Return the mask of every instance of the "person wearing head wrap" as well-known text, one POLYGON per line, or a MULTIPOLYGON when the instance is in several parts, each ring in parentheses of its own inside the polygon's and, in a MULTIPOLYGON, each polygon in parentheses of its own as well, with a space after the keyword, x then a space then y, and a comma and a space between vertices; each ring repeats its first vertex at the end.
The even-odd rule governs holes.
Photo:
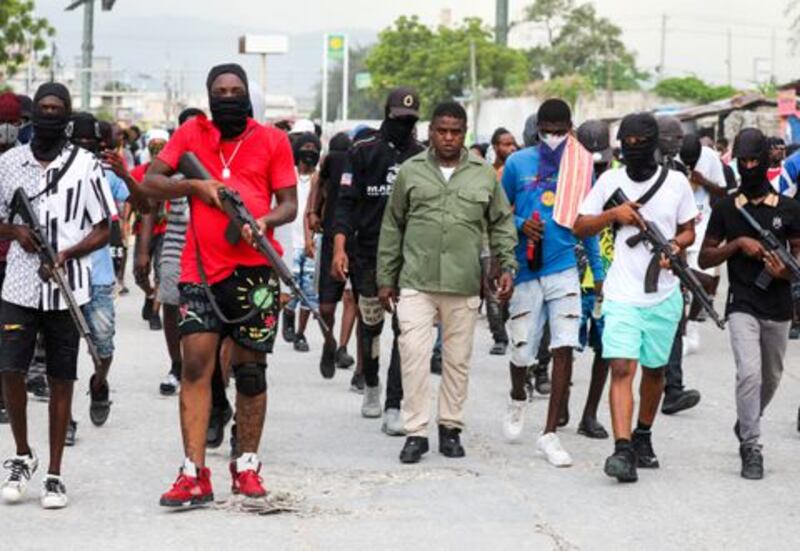
POLYGON ((727 264, 729 287, 726 310, 730 340, 736 367, 735 388, 737 419, 734 430, 740 443, 741 477, 748 479, 760 479, 765 475, 760 440, 761 431, 760 420, 777 389, 783 370, 783 364, 793 311, 791 287, 791 273, 775 253, 765 248, 755 229, 744 217, 745 212, 763 229, 772 233, 782 247, 787 247, 795 259, 800 255, 800 205, 793 199, 776 194, 768 181, 769 150, 768 141, 759 129, 747 128, 739 132, 734 141, 733 151, 742 181, 739 190, 715 203, 700 253, 699 264, 705 268, 727 264))
POLYGON ((211 119, 199 114, 178 127, 164 149, 153 159, 141 186, 152 200, 161 201, 189 197, 191 211, 181 263, 180 286, 182 354, 180 390, 181 422, 185 458, 174 485, 161 496, 160 505, 171 508, 214 501, 210 472, 206 465, 206 445, 219 447, 224 437, 224 428, 233 413, 222 388, 221 399, 211 400, 218 344, 222 334, 230 337, 232 344, 232 365, 237 391, 236 438, 230 468, 235 493, 248 497, 265 497, 258 452, 266 413, 267 390, 266 365, 267 353, 272 351, 278 325, 280 286, 267 258, 251 245, 254 230, 266 237, 280 256, 284 249, 274 237, 275 228, 292 222, 297 215, 296 172, 288 136, 272 126, 262 125, 252 118, 247 75, 238 64, 225 64, 210 69, 207 80, 211 119), (245 227, 240 239, 232 240, 228 229, 230 221, 221 209, 219 190, 222 186, 237 192, 259 227, 245 227), (186 153, 192 153, 208 172, 211 179, 172 179, 186 153))
POLYGON ((659 134, 657 156, 661 158, 661 165, 665 164, 674 169, 685 171, 684 167, 678 167, 676 163, 676 158, 679 154, 683 143, 685 133, 680 122, 676 117, 670 116, 659 116, 657 120, 659 134))
MULTIPOLYGON (((573 350, 580 347, 580 324, 581 302, 579 277, 575 249, 577 242, 571 228, 556 221, 557 194, 573 191, 562 180, 562 160, 570 148, 585 160, 587 185, 591 178, 591 158, 572 134, 572 115, 568 103, 556 98, 543 101, 537 112, 538 145, 520 150, 507 159, 501 183, 514 211, 517 232, 515 254, 520 268, 515 279, 515 290, 509 305, 512 350, 509 372, 511 390, 503 424, 503 434, 508 441, 517 441, 522 437, 526 409, 529 399, 526 390, 529 370, 536 375, 536 389, 541 389, 547 378, 547 366, 536 359, 543 337, 545 322, 549 327, 550 343, 553 365, 548 412, 543 432, 537 442, 537 447, 552 466, 565 467, 572 464, 572 457, 563 447, 556 432, 558 427, 564 426, 573 361, 573 350)), ((599 287, 604 273, 596 237, 590 237, 583 242, 599 287)), ((580 184, 576 178, 575 192, 580 184)))
POLYGON ((20 101, 17 96, 10 92, 0 94, 0 155, 20 143, 19 138, 20 131, 22 124, 22 106, 20 101))
POLYGON ((539 140, 539 136, 537 122, 537 115, 534 113, 527 117, 524 125, 523 136, 523 142, 525 147, 532 147, 538 144, 539 140))
POLYGON ((117 210, 106 198, 107 185, 100 165, 93 154, 69 143, 65 132, 71 113, 70 95, 62 84, 46 83, 37 90, 33 117, 36 131, 31 144, 13 148, 0 156, 0 221, 0 239, 11 240, 2 290, 1 324, 5 329, 14 328, 14 338, 4 338, 0 353, 0 372, 17 453, 5 461, 9 476, 0 487, 3 500, 7 502, 23 501, 27 483, 38 467, 38 458, 28 444, 25 379, 38 334, 42 334, 47 346, 46 372, 50 391, 49 427, 50 443, 49 465, 43 481, 40 502, 46 510, 67 507, 68 499, 62 473, 63 451, 70 423, 70 409, 77 372, 80 335, 64 297, 65 289, 58 286, 43 270, 38 254, 41 248, 29 226, 10 211, 18 192, 30 198, 36 222, 44 233, 41 239, 48 243, 57 257, 55 261, 74 299, 74 305, 81 308, 89 307, 92 276, 90 254, 108 242, 110 220, 117 210))
POLYGON ((573 231, 580 237, 595 235, 611 224, 617 227, 614 246, 614 258, 604 283, 604 329, 602 339, 603 357, 610 362, 612 427, 615 441, 614 453, 606 460, 604 472, 622 482, 632 482, 638 479, 637 468, 656 468, 660 465, 651 444, 651 431, 664 388, 664 366, 667 362, 682 314, 683 300, 679 281, 669 269, 660 270, 657 291, 646 292, 645 277, 653 258, 652 252, 643 242, 631 247, 627 241, 639 233, 644 220, 655 225, 671 244, 674 252, 680 253, 694 241, 694 221, 698 213, 687 178, 679 172, 659 168, 654 158, 658 140, 658 125, 652 114, 628 114, 622 121, 618 133, 626 166, 604 172, 583 202, 573 231), (640 403, 636 428, 632 432, 633 386, 637 365, 641 365, 640 403), (619 189, 631 200, 619 206, 609 203, 619 189), (659 181, 661 185, 649 200, 642 199, 659 181))

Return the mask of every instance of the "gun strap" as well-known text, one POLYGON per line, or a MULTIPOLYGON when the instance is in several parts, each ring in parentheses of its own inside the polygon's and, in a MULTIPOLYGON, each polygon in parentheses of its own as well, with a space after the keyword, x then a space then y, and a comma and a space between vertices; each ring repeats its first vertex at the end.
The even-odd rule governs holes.
POLYGON ((643 206, 659 191, 665 182, 669 173, 669 169, 664 165, 661 169, 658 179, 656 181, 642 196, 635 200, 635 202, 643 206))
POLYGON ((58 182, 62 179, 69 169, 77 156, 79 148, 78 146, 73 145, 69 157, 55 175, 49 184, 40 192, 29 198, 30 201, 33 201, 57 186, 58 182))

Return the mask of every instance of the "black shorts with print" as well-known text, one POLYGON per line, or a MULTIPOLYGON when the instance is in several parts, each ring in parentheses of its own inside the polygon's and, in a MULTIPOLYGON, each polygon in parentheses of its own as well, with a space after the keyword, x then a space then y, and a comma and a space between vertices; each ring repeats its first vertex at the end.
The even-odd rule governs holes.
POLYGON ((277 278, 271 268, 264 266, 257 267, 238 267, 228 278, 211 286, 210 290, 218 306, 226 318, 234 320, 250 313, 255 305, 259 312, 241 323, 227 324, 215 312, 206 291, 201 284, 180 283, 180 314, 179 329, 182 336, 198 333, 217 333, 223 337, 231 337, 233 341, 244 348, 259 352, 272 353, 278 324, 280 286, 277 278))

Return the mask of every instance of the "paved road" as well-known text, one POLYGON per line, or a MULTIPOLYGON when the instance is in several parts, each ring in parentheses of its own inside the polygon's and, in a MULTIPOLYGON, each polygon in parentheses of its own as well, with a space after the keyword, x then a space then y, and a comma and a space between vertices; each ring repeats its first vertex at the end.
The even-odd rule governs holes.
MULTIPOLYGON (((733 366, 726 335, 708 326, 703 333, 704 353, 686 359, 686 382, 702 391, 704 399, 696 409, 670 418, 659 417, 653 441, 663 467, 658 471, 641 473, 638 485, 620 485, 602 475, 602 464, 612 447, 611 441, 593 442, 576 434, 574 421, 562 433, 562 442, 573 455, 575 466, 560 471, 549 466, 535 451, 536 432, 541 429, 547 401, 538 398, 529 409, 524 444, 512 445, 503 442, 500 426, 507 393, 507 360, 488 356, 489 333, 483 323, 478 334, 472 376, 464 459, 450 461, 432 452, 417 466, 401 466, 396 458, 403 440, 382 435, 379 421, 360 418, 360 397, 348 391, 350 373, 339 372, 333 381, 322 381, 317 369, 319 338, 313 335, 311 354, 298 355, 282 342, 271 360, 269 420, 262 452, 269 489, 298 504, 300 512, 261 516, 221 507, 175 513, 157 507, 158 496, 172 482, 181 459, 176 400, 159 397, 156 386, 168 366, 161 335, 148 330, 138 317, 139 294, 119 299, 118 352, 112 374, 114 408, 108 424, 99 430, 88 422, 86 387, 90 364, 84 357, 74 411, 80 423, 78 445, 66 453, 64 474, 72 505, 62 512, 43 511, 38 504, 38 489, 46 461, 29 489, 29 500, 15 507, 0 505, 0 536, 4 549, 80 548, 129 549, 229 549, 233 548, 308 549, 797 549, 800 545, 797 498, 800 493, 800 437, 795 429, 800 393, 797 343, 791 343, 783 385, 764 420, 766 478, 759 482, 741 480, 734 436, 733 366)), ((46 459, 46 404, 30 403, 32 443, 46 459)), ((217 499, 228 500, 227 448, 210 454, 217 499)), ((577 358, 573 391, 573 418, 580 409, 588 381, 590 356, 577 358)), ((6 457, 14 450, 9 429, 4 425, 0 429, 0 456, 6 457)), ((601 405, 601 420, 608 426, 607 404, 601 405)))

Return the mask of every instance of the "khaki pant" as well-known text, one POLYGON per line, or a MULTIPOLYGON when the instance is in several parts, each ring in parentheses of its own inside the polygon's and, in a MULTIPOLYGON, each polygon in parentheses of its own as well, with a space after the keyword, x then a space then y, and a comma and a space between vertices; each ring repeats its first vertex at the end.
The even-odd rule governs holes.
POLYGON ((404 397, 402 407, 407 436, 427 436, 427 428, 430 418, 430 363, 434 341, 433 326, 437 318, 441 320, 443 336, 443 365, 438 404, 438 423, 449 428, 463 428, 463 406, 467 397, 468 371, 472 353, 474 333, 480 302, 479 297, 429 293, 403 288, 397 308, 397 314, 401 332, 399 343, 404 397))

